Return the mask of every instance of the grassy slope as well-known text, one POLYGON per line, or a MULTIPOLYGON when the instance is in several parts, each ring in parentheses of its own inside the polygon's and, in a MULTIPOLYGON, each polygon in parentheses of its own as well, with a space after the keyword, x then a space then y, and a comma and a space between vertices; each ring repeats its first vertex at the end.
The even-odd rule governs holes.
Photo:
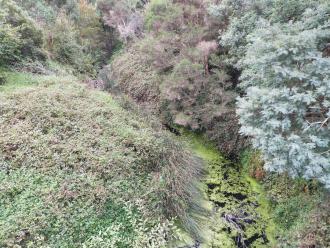
MULTIPOLYGON (((0 181, 0 247, 18 245, 32 247, 125 247, 142 247, 147 243, 152 242, 159 248, 162 242, 161 237, 168 233, 170 226, 161 205, 170 201, 167 179, 175 182, 175 174, 169 179, 165 161, 173 162, 167 151, 171 152, 171 139, 162 132, 155 130, 141 118, 123 109, 106 93, 87 90, 72 76, 37 76, 30 74, 11 72, 6 72, 7 83, 0 87, 0 181), (167 173, 164 178, 162 173, 167 173)), ((179 175, 186 176, 184 172, 180 172, 180 164, 176 168, 179 175)), ((180 150, 181 148, 172 148, 185 159, 180 150)), ((188 157, 187 164, 193 163, 188 157)))

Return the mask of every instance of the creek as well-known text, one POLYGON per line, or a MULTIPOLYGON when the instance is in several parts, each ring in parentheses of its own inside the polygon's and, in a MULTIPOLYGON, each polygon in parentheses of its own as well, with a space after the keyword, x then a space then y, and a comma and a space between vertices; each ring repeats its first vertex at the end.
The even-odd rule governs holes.
POLYGON ((193 240, 187 235, 183 244, 177 245, 176 247, 192 248, 205 247, 220 248, 270 247, 274 244, 275 226, 269 214, 270 208, 264 192, 262 188, 257 181, 250 177, 240 162, 232 162, 224 158, 214 146, 200 135, 195 134, 184 131, 181 137, 190 145, 194 153, 204 161, 206 171, 202 181, 201 187, 205 197, 201 201, 208 214, 201 219, 200 226, 200 238, 193 240))

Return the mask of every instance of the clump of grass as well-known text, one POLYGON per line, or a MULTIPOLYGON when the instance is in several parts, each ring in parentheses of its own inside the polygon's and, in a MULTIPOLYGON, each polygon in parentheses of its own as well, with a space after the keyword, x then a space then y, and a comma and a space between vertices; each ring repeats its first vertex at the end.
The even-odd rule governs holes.
POLYGON ((53 84, 59 81, 63 83, 69 83, 73 81, 77 81, 78 80, 66 72, 64 68, 60 67, 54 67, 58 65, 52 62, 49 63, 52 63, 51 67, 52 73, 47 75, 37 74, 19 71, 0 68, 0 76, 2 79, 2 83, 0 83, 0 92, 8 92, 16 90, 20 88, 32 87, 43 84, 53 84))
POLYGON ((88 90, 72 78, 63 79, 62 83, 58 83, 54 76, 50 76, 44 83, 45 77, 35 77, 29 82, 27 74, 16 74, 8 81, 26 82, 18 85, 31 85, 27 87, 6 88, 0 95, 0 177, 1 181, 0 192, 0 246, 55 247, 126 247, 161 247, 170 239, 172 227, 171 220, 177 218, 187 229, 194 224, 189 213, 195 205, 193 196, 199 191, 194 187, 200 171, 200 160, 194 157, 184 145, 175 141, 173 137, 160 129, 153 127, 140 116, 122 109, 108 94, 88 90))

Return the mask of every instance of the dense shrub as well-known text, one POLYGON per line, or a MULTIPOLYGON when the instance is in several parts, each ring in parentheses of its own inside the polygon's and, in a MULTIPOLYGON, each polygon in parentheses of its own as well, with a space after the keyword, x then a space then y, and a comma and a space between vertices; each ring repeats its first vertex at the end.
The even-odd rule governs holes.
POLYGON ((119 35, 121 40, 126 43, 131 40, 141 35, 143 27, 143 20, 141 11, 146 1, 144 0, 124 0, 120 1, 112 0, 98 0, 98 7, 102 13, 105 25, 106 25, 116 30, 119 35))
POLYGON ((159 101, 159 86, 161 82, 161 79, 149 64, 145 57, 143 53, 137 50, 135 46, 129 50, 124 53, 119 53, 115 58, 109 69, 104 72, 108 75, 108 86, 112 91, 117 90, 124 93, 128 94, 138 103, 143 105, 147 108, 153 110, 157 105, 159 101))
POLYGON ((35 60, 45 60, 45 55, 43 51, 42 52, 43 38, 42 31, 37 27, 33 20, 29 18, 25 12, 14 2, 10 0, 1 0, 0 3, 1 11, 0 16, 1 28, 2 36, 3 48, 0 48, 8 55, 3 55, 8 58, 8 62, 19 62, 19 59, 17 51, 19 49, 19 54, 21 58, 29 58, 35 60), (6 51, 6 49, 10 49, 6 51))
POLYGON ((95 61, 91 54, 84 52, 84 47, 79 42, 79 30, 75 26, 73 22, 62 12, 57 18, 55 24, 52 29, 48 37, 48 49, 51 53, 51 56, 58 61, 62 63, 70 65, 80 73, 88 73, 94 75, 96 74, 96 69, 94 66, 95 61))
POLYGON ((97 9, 95 2, 86 0, 50 1, 42 1, 3 0, 7 7, 3 10, 7 17, 6 22, 10 22, 14 28, 19 24, 18 31, 21 42, 20 54, 27 60, 35 59, 42 60, 38 54, 38 50, 34 47, 42 47, 43 40, 47 41, 44 46, 50 58, 72 66, 76 72, 88 74, 89 76, 96 77, 97 72, 106 61, 116 45, 117 40, 114 36, 114 32, 103 24, 100 13, 97 9), (36 27, 35 22, 40 29, 36 27), (29 15, 33 20, 28 17, 29 15))
POLYGON ((104 59, 105 54, 107 54, 105 41, 106 39, 106 33, 103 29, 102 25, 101 18, 98 13, 95 5, 91 4, 86 0, 80 0, 78 6, 78 12, 79 14, 75 21, 77 24, 77 28, 79 31, 79 43, 84 47, 84 51, 89 54, 93 57, 95 61, 100 62, 104 59))
POLYGON ((317 247, 327 247, 329 243, 328 235, 329 215, 328 211, 326 210, 329 206, 329 199, 328 192, 323 192, 321 185, 314 181, 294 180, 287 175, 268 174, 264 181, 264 185, 267 191, 268 196, 272 199, 272 204, 271 208, 272 216, 278 228, 278 235, 277 239, 278 243, 281 247, 309 247, 314 245, 317 247))
POLYGON ((317 180, 293 179, 286 173, 281 173, 267 172, 263 171, 263 166, 264 162, 262 159, 259 151, 245 151, 242 161, 246 172, 251 173, 249 175, 258 179, 270 204, 268 209, 270 216, 276 225, 276 239, 278 247, 327 247, 329 243, 328 235, 329 213, 326 209, 329 208, 329 194, 317 180), (258 177, 262 171, 262 177, 258 177))
POLYGON ((244 145, 244 139, 239 136, 237 118, 235 112, 235 88, 227 69, 217 57, 218 47, 210 31, 214 28, 214 23, 209 18, 206 12, 206 4, 202 1, 192 1, 189 5, 184 1, 151 1, 145 7, 145 18, 146 33, 143 38, 130 45, 127 49, 114 58, 109 70, 109 82, 115 82, 112 92, 119 90, 131 96, 135 101, 159 114, 163 118, 163 122, 168 125, 177 125, 206 134, 211 140, 215 141, 219 148, 228 155, 235 155, 244 145))
POLYGON ((43 26, 48 24, 52 25, 55 20, 56 14, 56 9, 54 9, 49 3, 48 5, 48 1, 40 0, 14 0, 19 6, 28 12, 29 16, 31 16, 38 24, 43 26))
POLYGON ((0 55, 0 65, 7 65, 20 60, 21 56, 20 51, 21 44, 21 40, 19 39, 19 35, 17 31, 17 29, 13 28, 9 25, 5 24, 0 24, 0 55))

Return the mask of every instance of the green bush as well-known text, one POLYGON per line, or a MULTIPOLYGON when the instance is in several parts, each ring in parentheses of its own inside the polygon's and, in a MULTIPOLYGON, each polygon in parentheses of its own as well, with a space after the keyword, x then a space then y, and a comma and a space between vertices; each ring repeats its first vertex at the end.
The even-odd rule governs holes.
POLYGON ((66 11, 62 9, 59 11, 55 21, 55 25, 51 25, 47 33, 47 49, 50 53, 51 57, 60 62, 71 66, 79 73, 86 74, 95 77, 102 64, 105 63, 106 58, 112 51, 108 49, 112 42, 111 34, 105 29, 103 29, 100 17, 95 6, 87 1, 81 1, 73 6, 73 10, 70 9, 66 11))
MULTIPOLYGON (((35 60, 45 60, 46 58, 45 54, 42 49, 43 43, 43 36, 42 32, 36 25, 33 20, 28 17, 27 13, 22 10, 16 3, 11 0, 0 0, 1 11, 0 20, 2 23, 7 25, 7 28, 15 29, 16 34, 18 39, 20 40, 19 44, 20 53, 21 57, 25 58, 29 58, 35 60)), ((14 62, 19 62, 17 57, 14 62)))
POLYGON ((91 57, 92 55, 84 52, 84 47, 78 43, 79 36, 79 32, 72 21, 68 19, 65 13, 61 12, 58 16, 54 26, 50 32, 47 44, 48 44, 48 50, 50 51, 53 58, 61 63, 67 64, 71 66, 80 73, 84 73, 95 74, 95 68, 93 67, 94 59, 91 57))
POLYGON ((68 64, 79 73, 85 73, 95 77, 98 70, 112 52, 114 40, 113 35, 106 27, 102 26, 102 20, 97 9, 95 4, 87 0, 77 1, 65 1, 61 2, 55 1, 33 1, 29 0, 25 1, 19 0, 1 0, 0 4, 3 6, 2 21, 13 28, 17 28, 18 37, 20 38, 20 55, 25 60, 34 62, 36 60, 45 61, 45 53, 40 49, 44 47, 50 57, 63 63, 68 64))
MULTIPOLYGON (((305 192, 301 191, 299 192, 290 192, 291 196, 283 198, 282 200, 273 206, 273 218, 279 228, 278 239, 279 244, 285 247, 298 247, 302 245, 306 245, 320 247, 327 247, 330 243, 328 238, 329 234, 328 227, 330 218, 329 213, 327 210, 329 203, 327 193, 317 192, 305 192)), ((291 182, 291 185, 286 185, 286 191, 289 192, 294 184, 298 184, 295 182, 291 182)))
POLYGON ((21 41, 18 34, 17 29, 12 28, 10 25, 4 24, 0 24, 0 65, 7 65, 20 60, 21 58, 20 47, 21 49, 21 41))
MULTIPOLYGON (((266 197, 269 202, 269 212, 270 216, 276 225, 276 237, 279 247, 298 247, 306 245, 320 247, 327 247, 329 243, 328 235, 329 231, 325 226, 329 225, 330 216, 327 210, 329 206, 329 192, 325 191, 317 180, 292 179, 287 173, 277 174, 279 173, 270 173, 263 171, 262 177, 258 178, 266 197)), ((242 157, 242 162, 244 167, 245 173, 249 173, 251 176, 256 177, 258 169, 263 170, 263 162, 258 151, 245 151, 242 157)))
POLYGON ((145 14, 145 24, 147 29, 151 31, 151 30, 155 30, 159 29, 161 25, 168 25, 170 21, 171 22, 175 22, 176 19, 181 16, 182 12, 181 14, 180 8, 174 5, 169 1, 167 0, 152 0, 147 6, 145 14))
POLYGON ((287 230, 289 229, 296 224, 296 222, 299 218, 300 217, 307 212, 309 212, 313 206, 313 202, 307 201, 301 196, 303 195, 298 195, 288 200, 278 204, 275 209, 274 214, 273 212, 275 222, 279 225, 282 229, 287 230))
POLYGON ((49 24, 51 25, 54 23, 56 15, 56 9, 55 9, 50 5, 49 5, 48 1, 40 0, 12 0, 18 3, 16 4, 25 10, 26 10, 30 17, 31 17, 38 22, 38 25, 40 25, 44 26, 49 24))
POLYGON ((79 2, 77 7, 78 11, 78 16, 75 21, 75 26, 76 24, 79 34, 79 42, 83 47, 85 53, 90 54, 94 61, 91 63, 101 63, 105 61, 105 56, 110 52, 106 50, 106 44, 107 34, 102 25, 101 18, 97 10, 96 5, 90 3, 86 0, 79 2))

